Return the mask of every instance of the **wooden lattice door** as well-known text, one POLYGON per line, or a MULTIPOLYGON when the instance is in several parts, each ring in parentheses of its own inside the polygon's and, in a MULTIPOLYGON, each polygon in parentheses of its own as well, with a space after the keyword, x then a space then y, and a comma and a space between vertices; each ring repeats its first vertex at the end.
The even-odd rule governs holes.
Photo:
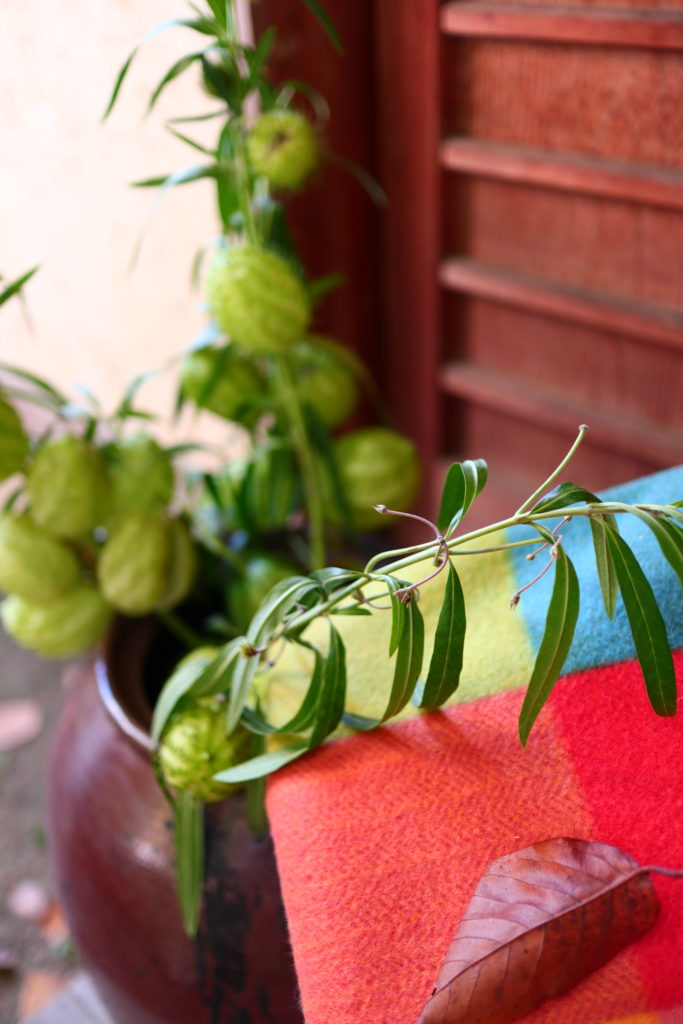
POLYGON ((444 462, 461 455, 487 457, 493 482, 483 514, 504 512, 551 468, 584 421, 593 427, 571 473, 588 487, 600 487, 683 461, 683 10, 680 0, 614 6, 609 0, 558 7, 527 4, 376 0, 381 171, 390 199, 384 230, 384 361, 392 404, 403 427, 416 436, 435 485, 444 462))

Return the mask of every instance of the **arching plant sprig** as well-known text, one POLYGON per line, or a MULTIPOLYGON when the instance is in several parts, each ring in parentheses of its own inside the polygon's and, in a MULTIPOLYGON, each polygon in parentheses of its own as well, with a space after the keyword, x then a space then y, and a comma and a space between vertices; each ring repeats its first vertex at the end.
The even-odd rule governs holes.
MULTIPOLYGON (((367 383, 367 373, 350 351, 310 329, 318 302, 344 279, 337 272, 309 281, 286 222, 287 197, 301 190, 328 157, 322 131, 329 114, 327 103, 317 91, 297 79, 275 84, 268 65, 276 40, 276 30, 271 25, 253 43, 245 41, 236 0, 207 0, 189 4, 192 16, 169 19, 147 33, 127 57, 118 74, 104 116, 111 115, 140 46, 169 29, 184 29, 194 36, 193 48, 170 64, 150 93, 146 112, 154 111, 160 98, 175 81, 189 72, 198 72, 209 109, 194 116, 170 119, 164 127, 203 161, 136 182, 134 187, 157 190, 157 202, 173 188, 205 179, 213 181, 221 235, 207 243, 194 260, 193 276, 197 279, 205 256, 212 256, 206 284, 208 307, 216 322, 199 347, 209 369, 199 389, 181 375, 176 411, 186 402, 216 412, 215 394, 225 388, 231 358, 244 379, 248 370, 253 393, 229 412, 251 432, 267 412, 274 420, 270 436, 285 438, 295 457, 301 484, 307 529, 307 568, 321 568, 327 562, 325 488, 341 490, 331 449, 330 430, 337 426, 331 406, 324 423, 297 386, 303 355, 310 365, 332 365, 373 394, 367 383), (269 330, 257 333, 243 326, 265 302, 270 311, 261 318, 269 330), (216 128, 209 144, 192 137, 193 125, 207 122, 216 128), (230 255, 241 249, 246 253, 236 270, 230 255), (239 277, 241 302, 234 302, 239 277), (235 314, 241 303, 252 308, 235 314)), ((332 47, 341 52, 341 41, 320 0, 301 0, 322 26, 332 47)), ((380 191, 364 171, 336 158, 361 181, 375 199, 380 191)))
MULTIPOLYGON (((634 515, 652 531, 662 552, 683 585, 683 501, 665 505, 604 502, 585 489, 568 482, 546 493, 575 452, 587 428, 583 427, 569 453, 542 486, 511 517, 467 533, 455 533, 487 480, 487 466, 482 459, 452 464, 446 479, 437 523, 432 524, 436 541, 374 556, 362 571, 328 568, 282 581, 266 597, 244 636, 232 641, 201 671, 188 666, 170 679, 157 704, 152 737, 158 740, 171 713, 186 699, 218 693, 226 694, 226 729, 229 734, 240 722, 256 734, 298 734, 297 742, 235 766, 216 776, 222 781, 241 782, 267 775, 322 743, 341 723, 358 730, 372 729, 395 716, 410 700, 421 709, 442 707, 459 686, 467 622, 464 597, 456 567, 458 554, 474 555, 524 546, 532 548, 530 559, 545 554, 546 564, 536 579, 512 596, 511 604, 516 606, 524 590, 554 568, 554 581, 543 633, 520 716, 519 733, 524 744, 562 669, 573 640, 579 609, 579 579, 563 544, 565 527, 578 518, 589 519, 604 609, 611 620, 621 593, 651 706, 659 716, 676 713, 676 681, 665 625, 651 586, 633 551, 619 533, 618 516, 634 515), (346 672, 344 644, 333 620, 336 615, 368 615, 383 600, 391 611, 392 625, 387 657, 396 659, 393 680, 384 713, 376 719, 345 713, 346 672), (294 718, 278 728, 269 723, 254 705, 253 681, 257 672, 263 672, 282 641, 306 645, 305 628, 318 617, 328 620, 329 649, 314 651, 314 669, 307 692, 294 718), (418 589, 441 571, 448 576, 438 619, 433 654, 423 679, 424 629, 418 589), (531 526, 539 536, 474 548, 471 543, 521 525, 531 526), (406 582, 400 574, 409 564, 433 558, 436 570, 418 584, 406 582), (362 590, 367 584, 379 585, 370 599, 362 590)), ((383 506, 378 506, 379 514, 392 514, 383 506)))
MULTIPOLYGON (((266 597, 244 635, 225 645, 213 659, 184 664, 170 677, 155 707, 151 740, 158 745, 171 715, 197 698, 220 694, 224 695, 226 732, 245 727, 254 734, 256 755, 214 775, 219 782, 247 783, 254 820, 263 823, 263 778, 321 745, 341 725, 359 731, 374 729, 398 714, 410 702, 425 711, 443 706, 459 687, 467 623, 465 599, 457 570, 457 558, 529 546, 529 560, 544 556, 545 564, 534 580, 510 597, 514 608, 528 588, 553 569, 554 580, 542 636, 519 718, 519 735, 523 745, 561 672, 573 640, 579 612, 580 586, 576 570, 562 543, 574 519, 589 520, 601 595, 608 618, 613 618, 619 594, 622 598, 651 706, 658 715, 670 716, 676 713, 676 680, 666 627, 651 586, 632 549, 619 533, 618 517, 635 516, 650 529, 683 587, 683 500, 668 504, 631 504, 603 501, 586 489, 567 482, 550 489, 579 447, 587 428, 582 426, 570 451, 542 485, 510 517, 467 533, 460 532, 462 521, 487 482, 488 470, 483 459, 453 464, 447 474, 436 523, 423 520, 433 530, 436 539, 410 548, 384 552, 372 558, 361 572, 331 567, 281 581, 266 597), (387 658, 394 661, 393 677, 382 715, 370 718, 346 711, 346 654, 343 640, 334 620, 339 615, 367 616, 384 607, 392 613, 387 658), (313 654, 313 670, 300 706, 286 723, 276 726, 263 712, 259 696, 261 682, 284 643, 300 644, 313 654), (447 577, 436 627, 433 653, 424 673, 424 624, 418 590, 441 572, 447 577), (312 645, 305 630, 316 618, 327 621, 328 644, 324 650, 312 645), (409 565, 432 558, 433 570, 419 583, 408 582, 400 575, 409 565), (533 528, 536 536, 500 542, 500 533, 521 525, 533 528), (287 736, 287 745, 265 749, 276 736, 287 736)), ((196 867, 180 877, 179 891, 186 921, 196 920, 201 880, 201 802, 184 794, 183 819, 178 825, 178 863, 196 867)), ((377 506, 378 514, 392 514, 385 506, 377 506)))

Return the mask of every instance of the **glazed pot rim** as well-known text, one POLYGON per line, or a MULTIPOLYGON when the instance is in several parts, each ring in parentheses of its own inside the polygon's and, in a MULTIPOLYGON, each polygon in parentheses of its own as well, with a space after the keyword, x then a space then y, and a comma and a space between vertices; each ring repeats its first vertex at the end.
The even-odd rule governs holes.
POLYGON ((155 627, 154 621, 150 619, 134 619, 116 616, 96 656, 94 665, 97 687, 102 704, 109 717, 124 735, 141 751, 148 755, 153 748, 150 732, 152 709, 145 696, 143 680, 143 660, 155 627))

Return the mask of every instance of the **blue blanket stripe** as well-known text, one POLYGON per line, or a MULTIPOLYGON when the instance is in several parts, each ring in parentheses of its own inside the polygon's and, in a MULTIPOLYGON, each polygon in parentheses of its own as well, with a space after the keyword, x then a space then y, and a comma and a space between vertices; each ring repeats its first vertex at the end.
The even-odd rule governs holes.
MULTIPOLYGON (((563 670, 563 674, 633 658, 635 653, 623 603, 620 597, 612 622, 608 619, 603 606, 595 564, 590 526, 586 520, 576 520, 563 527, 563 546, 576 567, 581 587, 581 607, 573 644, 563 670)), ((674 649, 683 648, 683 594, 677 577, 663 556, 651 530, 635 516, 619 516, 620 533, 634 551, 652 586, 666 624, 670 643, 674 649)), ((683 499, 683 465, 604 491, 599 495, 605 500, 623 501, 632 504, 649 502, 663 504, 683 499)), ((552 570, 523 595, 517 610, 523 616, 535 649, 541 641, 552 587, 552 570)), ((530 563, 524 558, 528 549, 521 548, 511 551, 513 569, 520 587, 530 581, 545 564, 545 553, 530 563)), ((535 532, 525 527, 511 531, 511 539, 519 539, 535 532)), ((550 529, 557 524, 549 521, 550 529)))

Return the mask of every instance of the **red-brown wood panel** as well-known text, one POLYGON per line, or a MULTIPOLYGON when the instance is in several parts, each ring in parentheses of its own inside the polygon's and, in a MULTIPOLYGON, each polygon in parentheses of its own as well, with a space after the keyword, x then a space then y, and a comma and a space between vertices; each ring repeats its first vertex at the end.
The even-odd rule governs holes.
POLYGON ((447 191, 444 206, 445 251, 463 254, 486 265, 511 269, 592 291, 683 310, 683 211, 529 186, 464 175, 447 191))
POLYGON ((683 376, 680 352, 665 346, 647 345, 636 339, 610 332, 593 330, 566 322, 553 322, 547 318, 485 300, 452 296, 446 304, 444 339, 453 346, 446 353, 447 361, 470 364, 480 370, 505 377, 514 388, 515 383, 527 384, 566 400, 585 403, 606 413, 638 419, 669 434, 667 441, 683 444, 683 376))
POLYGON ((649 10, 645 5, 569 5, 464 2, 442 4, 442 141, 439 154, 444 170, 440 277, 443 299, 441 362, 438 377, 443 404, 442 463, 450 452, 489 458, 494 483, 487 509, 505 511, 557 461, 583 420, 593 427, 571 473, 593 489, 683 460, 683 13, 672 4, 649 10))
POLYGON ((259 32, 272 23, 278 29, 278 40, 271 62, 275 81, 294 79, 308 83, 319 91, 330 107, 330 118, 323 130, 329 154, 322 171, 301 196, 289 202, 289 219, 305 264, 314 277, 340 272, 346 277, 342 287, 327 297, 318 313, 316 327, 330 332, 363 355, 376 373, 378 368, 377 336, 379 329, 378 291, 377 206, 354 176, 336 162, 337 156, 354 163, 371 174, 376 171, 376 133, 374 115, 374 41, 371 4, 354 0, 326 0, 325 5, 338 30, 345 51, 341 54, 334 49, 310 11, 298 0, 262 0, 253 6, 255 25, 259 32))
MULTIPOLYGON (((441 348, 439 295, 437 281, 440 228, 440 203, 438 146, 440 137, 438 4, 433 0, 413 0, 409 3, 398 3, 394 0, 375 0, 378 83, 378 138, 380 146, 380 179, 389 199, 382 220, 382 301, 383 317, 382 380, 396 424, 414 438, 427 470, 431 469, 438 449, 441 406, 436 387, 436 374, 441 348)), ((432 478, 427 471, 424 504, 430 510, 435 498, 428 488, 432 478)))
MULTIPOLYGON (((503 512, 558 461, 584 419, 593 427, 570 475, 593 489, 683 460, 683 0, 459 0, 455 3, 432 0, 329 0, 347 42, 349 56, 341 64, 323 44, 303 5, 292 0, 267 0, 268 9, 280 12, 283 30, 278 72, 317 81, 333 102, 332 147, 375 170, 389 198, 378 219, 350 183, 340 187, 335 176, 322 178, 297 227, 321 271, 351 266, 352 287, 335 300, 333 320, 343 325, 340 335, 370 351, 397 425, 412 435, 435 482, 451 457, 484 456, 493 471, 484 513, 503 512), (379 273, 373 256, 379 231, 379 273), (333 209, 332 225, 319 227, 333 209)), ((426 488, 423 505, 433 509, 436 492, 426 488)))
POLYGON ((615 159, 645 163, 680 169, 683 128, 683 63, 681 52, 511 40, 465 39, 449 37, 443 50, 445 133, 615 159))

